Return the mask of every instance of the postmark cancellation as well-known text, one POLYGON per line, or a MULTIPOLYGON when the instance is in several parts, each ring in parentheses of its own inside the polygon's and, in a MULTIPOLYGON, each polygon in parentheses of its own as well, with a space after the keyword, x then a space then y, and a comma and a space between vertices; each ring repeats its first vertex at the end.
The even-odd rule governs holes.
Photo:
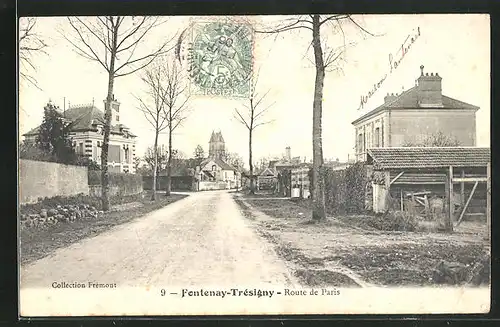
POLYGON ((190 91, 191 95, 218 96, 234 98, 245 98, 250 96, 253 67, 253 45, 254 39, 252 26, 247 22, 227 21, 218 21, 196 22, 191 24, 190 33, 190 39, 187 49, 187 68, 190 80, 190 91))

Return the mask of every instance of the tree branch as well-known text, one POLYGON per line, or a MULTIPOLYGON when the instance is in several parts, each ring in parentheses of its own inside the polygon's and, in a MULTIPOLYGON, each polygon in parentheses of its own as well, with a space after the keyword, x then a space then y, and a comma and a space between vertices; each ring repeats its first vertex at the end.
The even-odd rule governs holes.
POLYGON ((235 111, 238 117, 235 116, 235 117, 241 124, 245 125, 248 130, 250 130, 250 126, 249 125, 238 110, 239 109, 235 109, 235 111))

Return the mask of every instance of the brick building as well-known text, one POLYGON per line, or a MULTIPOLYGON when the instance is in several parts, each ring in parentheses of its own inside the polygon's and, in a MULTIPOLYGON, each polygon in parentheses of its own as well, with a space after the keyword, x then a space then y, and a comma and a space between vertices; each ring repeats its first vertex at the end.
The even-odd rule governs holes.
MULTIPOLYGON (((90 158, 101 165, 101 148, 103 141, 103 136, 104 116, 103 112, 92 104, 70 107, 62 113, 65 121, 70 125, 70 133, 76 153, 86 156, 90 158)), ((135 136, 128 127, 120 123, 119 108, 120 104, 113 96, 112 107, 111 126, 108 157, 108 166, 110 172, 118 172, 135 173, 133 162, 135 155, 136 134, 135 136)), ((35 142, 40 127, 40 125, 27 133, 23 134, 27 142, 35 142)))
POLYGON ((416 144, 422 143, 430 135, 440 133, 455 140, 462 146, 476 146, 476 111, 480 108, 442 94, 442 78, 436 73, 424 73, 424 66, 420 66, 421 74, 412 88, 400 94, 388 94, 384 99, 383 104, 352 122, 355 128, 356 136, 355 150, 356 154, 356 161, 366 161, 367 149, 382 147, 399 147, 409 143, 416 144))

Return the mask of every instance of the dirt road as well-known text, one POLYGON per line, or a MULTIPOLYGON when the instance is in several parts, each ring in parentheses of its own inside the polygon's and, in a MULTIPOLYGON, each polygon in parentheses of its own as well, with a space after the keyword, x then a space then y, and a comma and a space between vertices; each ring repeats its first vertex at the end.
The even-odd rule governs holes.
POLYGON ((115 284, 119 287, 138 287, 211 286, 258 285, 289 286, 296 283, 289 274, 284 262, 279 259, 273 251, 271 245, 257 235, 248 226, 238 207, 229 193, 223 191, 195 193, 186 198, 134 221, 114 228, 107 232, 57 251, 52 255, 20 268, 21 288, 50 288, 55 283, 86 283, 91 282, 115 284))

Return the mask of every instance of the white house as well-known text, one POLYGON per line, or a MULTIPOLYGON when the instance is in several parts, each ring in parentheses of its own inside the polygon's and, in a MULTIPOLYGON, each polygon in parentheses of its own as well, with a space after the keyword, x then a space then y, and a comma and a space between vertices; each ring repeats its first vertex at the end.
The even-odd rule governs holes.
POLYGON ((201 162, 197 171, 199 183, 199 190, 218 189, 224 189, 241 188, 241 174, 238 169, 226 163, 223 159, 225 152, 225 143, 223 138, 221 132, 215 133, 213 131, 209 143, 209 156, 201 162))
MULTIPOLYGON (((76 153, 89 157, 99 164, 101 164, 101 148, 103 141, 103 136, 104 116, 103 112, 92 104, 89 104, 70 107, 62 113, 63 117, 70 125, 70 133, 76 153)), ((132 133, 128 127, 120 123, 119 108, 120 104, 113 96, 110 137, 108 155, 108 168, 110 172, 116 172, 135 173, 133 162, 135 155, 135 146, 137 136, 132 133)), ((26 142, 35 142, 39 132, 40 126, 24 134, 26 142)))

